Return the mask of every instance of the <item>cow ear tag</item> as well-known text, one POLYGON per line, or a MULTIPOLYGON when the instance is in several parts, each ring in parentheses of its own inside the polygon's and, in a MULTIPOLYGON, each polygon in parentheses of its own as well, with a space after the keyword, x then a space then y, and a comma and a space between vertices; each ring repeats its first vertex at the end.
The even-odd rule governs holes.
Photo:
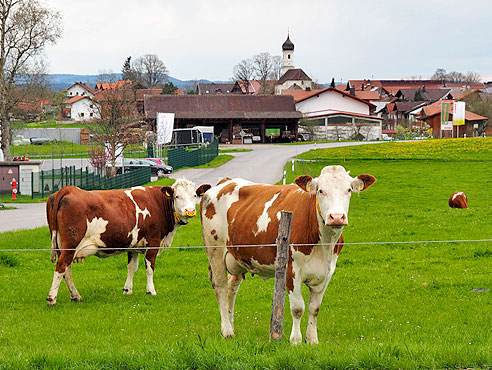
POLYGON ((203 196, 204 194, 204 192, 200 193, 200 196, 203 196))
POLYGON ((364 183, 362 183, 359 188, 359 191, 362 191, 364 188, 364 183))
POLYGON ((166 196, 170 197, 170 194, 166 191, 165 195, 166 193, 166 196))
POLYGON ((311 191, 311 188, 309 184, 306 184, 306 191, 309 192, 311 191))

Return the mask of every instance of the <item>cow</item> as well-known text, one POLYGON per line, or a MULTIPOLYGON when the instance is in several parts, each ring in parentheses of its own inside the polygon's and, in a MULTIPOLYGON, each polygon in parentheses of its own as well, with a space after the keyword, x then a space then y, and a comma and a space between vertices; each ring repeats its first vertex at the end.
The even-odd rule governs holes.
POLYGON ((200 203, 203 237, 209 262, 209 277, 215 292, 221 316, 221 332, 224 337, 234 337, 234 306, 236 294, 246 273, 258 274, 264 279, 274 277, 275 270, 276 248, 272 248, 277 237, 281 210, 293 212, 286 285, 293 323, 290 339, 291 343, 296 344, 302 341, 300 323, 305 307, 301 292, 302 282, 309 286, 308 314, 309 318, 305 341, 312 344, 318 343, 317 318, 322 298, 334 271, 343 242, 341 235, 344 227, 348 222, 348 211, 351 193, 366 190, 377 180, 371 175, 363 174, 354 178, 341 166, 329 166, 322 169, 320 176, 314 179, 308 175, 297 176, 293 185, 275 185, 257 184, 241 179, 225 178, 205 193, 200 203))
POLYGON ((452 208, 460 208, 464 209, 468 208, 466 195, 462 192, 458 191, 453 193, 449 199, 449 206, 452 208))
POLYGON ((128 252, 128 274, 123 293, 128 295, 132 294, 134 274, 138 267, 138 253, 144 253, 147 277, 146 294, 156 295, 153 280, 155 260, 165 247, 169 247, 179 226, 187 224, 189 219, 196 215, 196 198, 209 189, 210 185, 203 185, 196 189, 193 183, 187 180, 179 179, 171 186, 154 186, 144 187, 140 186, 124 190, 108 190, 86 191, 74 186, 67 186, 50 196, 47 202, 47 217, 52 240, 52 249, 51 258, 54 263, 58 254, 52 285, 47 298, 48 304, 52 306, 56 305, 57 294, 62 278, 65 279, 73 301, 83 300, 73 283, 71 267, 72 262, 82 261, 89 256, 94 255, 102 258, 128 252))

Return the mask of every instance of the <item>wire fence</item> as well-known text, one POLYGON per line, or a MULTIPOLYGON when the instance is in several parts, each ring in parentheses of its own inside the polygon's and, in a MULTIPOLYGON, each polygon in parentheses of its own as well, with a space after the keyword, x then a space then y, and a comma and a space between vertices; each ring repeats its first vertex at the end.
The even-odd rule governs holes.
MULTIPOLYGON (((203 245, 197 246, 184 246, 154 247, 100 247, 100 249, 107 251, 141 251, 167 249, 203 249, 211 247, 216 248, 249 248, 272 247, 277 247, 276 243, 270 244, 255 244, 233 245, 219 245, 207 246, 203 245)), ((488 243, 492 242, 492 239, 463 239, 461 240, 436 240, 414 241, 386 241, 364 242, 344 242, 342 246, 361 245, 407 245, 412 244, 416 245, 421 244, 443 244, 474 243, 488 243)), ((0 252, 42 252, 51 251, 53 248, 34 248, 30 249, 0 249, 0 252)), ((338 243, 334 243, 322 243, 318 244, 308 243, 290 243, 289 247, 321 246, 327 246, 331 247, 338 243)), ((81 248, 62 248, 66 251, 77 251, 81 248)))

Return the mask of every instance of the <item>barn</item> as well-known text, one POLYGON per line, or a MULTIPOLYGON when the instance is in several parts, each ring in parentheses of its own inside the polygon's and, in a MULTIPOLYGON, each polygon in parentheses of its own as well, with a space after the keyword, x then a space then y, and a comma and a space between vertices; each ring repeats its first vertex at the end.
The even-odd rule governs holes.
POLYGON ((303 115, 296 111, 294 100, 292 96, 259 95, 186 95, 182 96, 166 95, 149 96, 145 95, 144 100, 145 116, 148 121, 155 123, 157 112, 175 113, 174 128, 188 128, 198 126, 214 126, 214 135, 218 137, 222 143, 253 143, 284 142, 295 141, 297 137, 299 120, 303 115))

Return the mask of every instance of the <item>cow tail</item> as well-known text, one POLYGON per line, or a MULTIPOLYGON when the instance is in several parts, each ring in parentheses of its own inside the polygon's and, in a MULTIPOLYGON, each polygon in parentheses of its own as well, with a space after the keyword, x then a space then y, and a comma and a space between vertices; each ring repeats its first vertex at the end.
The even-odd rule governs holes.
POLYGON ((51 244, 51 262, 54 263, 56 262, 56 253, 59 248, 57 241, 58 237, 58 233, 57 216, 59 205, 62 198, 70 192, 71 187, 67 186, 59 190, 55 198, 51 212, 48 212, 48 222, 50 227, 52 243, 51 244))

